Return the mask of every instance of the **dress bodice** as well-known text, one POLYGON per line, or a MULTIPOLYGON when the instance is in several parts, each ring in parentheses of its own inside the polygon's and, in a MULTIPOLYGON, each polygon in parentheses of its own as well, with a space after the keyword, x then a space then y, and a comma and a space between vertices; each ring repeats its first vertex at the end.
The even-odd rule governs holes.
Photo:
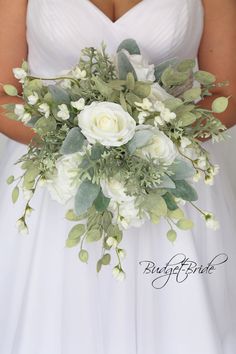
POLYGON ((143 53, 148 58, 149 62, 157 63, 171 57, 188 58, 196 57, 203 28, 203 8, 201 0, 143 0, 127 12, 114 23, 89 0, 29 0, 27 15, 27 37, 29 50, 28 59, 32 73, 39 75, 54 75, 73 66, 78 60, 82 48, 89 46, 99 47, 103 40, 107 44, 107 51, 113 53, 121 41, 126 38, 134 38, 138 43, 143 53))

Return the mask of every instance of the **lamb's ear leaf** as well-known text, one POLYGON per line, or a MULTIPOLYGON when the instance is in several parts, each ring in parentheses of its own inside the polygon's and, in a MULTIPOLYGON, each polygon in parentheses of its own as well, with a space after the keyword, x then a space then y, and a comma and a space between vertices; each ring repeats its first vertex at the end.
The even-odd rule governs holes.
POLYGON ((171 171, 170 175, 171 179, 176 180, 182 180, 193 177, 196 172, 194 168, 191 164, 187 162, 182 159, 175 159, 175 160, 170 167, 169 165, 169 170, 171 171))
POLYGON ((48 85, 48 90, 52 96, 54 102, 58 104, 69 104, 70 102, 70 97, 68 93, 61 87, 54 85, 48 85))
POLYGON ((134 39, 128 39, 130 38, 123 40, 120 44, 117 50, 117 53, 123 49, 127 50, 131 55, 136 54, 140 55, 141 53, 137 43, 134 39))
POLYGON ((121 51, 122 52, 118 52, 117 57, 117 62, 119 77, 120 80, 126 80, 128 73, 132 73, 134 77, 135 80, 137 80, 137 76, 135 71, 128 58, 125 53, 121 51))
POLYGON ((187 201, 196 201, 198 200, 198 196, 196 191, 189 183, 184 180, 177 180, 175 181, 176 189, 171 189, 171 192, 175 197, 180 198, 187 201))
POLYGON ((127 143, 127 147, 130 154, 133 154, 137 148, 140 148, 146 145, 148 141, 152 138, 153 134, 153 132, 149 130, 139 130, 141 131, 137 131, 131 140, 127 143))
POLYGON ((77 127, 73 127, 68 133, 61 147, 60 152, 61 153, 64 155, 71 154, 79 151, 82 149, 85 139, 84 135, 82 134, 80 129, 77 127))
POLYGON ((75 197, 75 212, 78 216, 86 212, 92 205, 94 201, 97 197, 100 191, 100 186, 91 182, 92 181, 86 180, 81 183, 81 184, 78 189, 77 193, 75 197))
POLYGON ((103 193, 101 189, 97 197, 94 202, 94 205, 97 211, 102 212, 106 210, 110 202, 110 198, 107 198, 103 193))

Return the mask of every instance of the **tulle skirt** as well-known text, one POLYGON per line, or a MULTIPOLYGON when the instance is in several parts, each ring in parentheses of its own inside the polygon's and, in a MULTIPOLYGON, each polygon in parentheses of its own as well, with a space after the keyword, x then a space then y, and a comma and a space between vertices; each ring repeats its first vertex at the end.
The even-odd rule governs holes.
MULTIPOLYGON (((47 191, 41 188, 32 200, 32 206, 35 210, 29 220, 30 235, 19 235, 14 222, 22 215, 24 202, 22 197, 14 206, 11 201, 11 188, 5 182, 9 175, 20 175, 19 167, 13 163, 22 155, 26 148, 22 145, 9 140, 1 160, 0 193, 0 354, 183 354, 234 354, 236 346, 236 283, 235 279, 236 259, 236 238, 235 197, 223 165, 213 187, 209 187, 200 181, 197 186, 199 197, 197 205, 214 213, 220 222, 221 228, 215 232, 206 228, 205 222, 193 207, 185 206, 186 215, 194 220, 195 228, 191 231, 179 231, 177 240, 173 245, 166 239, 166 231, 170 228, 163 220, 158 226, 147 222, 140 228, 132 228, 125 232, 121 247, 127 251, 127 257, 122 261, 127 278, 120 283, 112 275, 112 267, 116 265, 115 254, 109 266, 104 266, 98 275, 96 271, 96 262, 101 256, 101 242, 86 245, 90 255, 88 264, 81 263, 78 258, 78 248, 69 249, 65 247, 65 241, 72 224, 64 218, 65 211, 63 207, 50 199, 47 191), (227 254, 228 260, 218 265, 211 271, 186 272, 186 268, 168 277, 164 268, 169 261, 169 270, 185 258, 204 268, 219 254, 224 254, 215 259, 215 263, 220 263, 227 254)), ((214 144, 205 143, 213 154, 214 162, 222 162, 220 154, 216 156, 214 144)))

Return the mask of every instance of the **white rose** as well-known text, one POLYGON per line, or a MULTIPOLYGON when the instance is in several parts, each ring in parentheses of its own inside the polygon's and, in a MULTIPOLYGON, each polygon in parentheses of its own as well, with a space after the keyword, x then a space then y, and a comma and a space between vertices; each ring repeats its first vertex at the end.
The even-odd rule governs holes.
POLYGON ((146 146, 136 150, 135 154, 140 157, 145 158, 151 157, 152 158, 156 160, 160 160, 166 165, 171 165, 176 157, 177 156, 177 152, 175 147, 172 141, 162 132, 157 128, 155 127, 143 126, 139 126, 141 130, 143 128, 148 128, 152 130, 154 134, 149 141, 146 146))
POLYGON ((133 136, 135 131, 136 123, 134 119, 118 104, 110 102, 93 102, 93 103, 85 107, 82 112, 79 113, 78 118, 78 124, 89 143, 94 144, 97 142, 108 147, 111 146, 120 146, 126 144, 133 136))
POLYGON ((56 172, 54 176, 50 180, 48 179, 46 180, 46 184, 49 191, 53 200, 55 200, 62 204, 66 204, 70 199, 74 197, 76 193, 80 183, 78 179, 78 166, 82 160, 82 153, 75 153, 60 157, 56 162, 56 172))
POLYGON ((149 65, 147 59, 142 56, 143 55, 135 54, 131 55, 127 50, 123 49, 122 51, 124 52, 127 57, 129 61, 133 67, 137 76, 137 79, 140 81, 155 81, 154 69, 154 65, 153 64, 149 65))
POLYGON ((134 199, 134 197, 130 196, 128 196, 125 192, 125 188, 123 184, 116 179, 114 178, 113 178, 109 180, 101 180, 100 183, 103 193, 106 197, 111 199, 116 202, 130 201, 134 199))

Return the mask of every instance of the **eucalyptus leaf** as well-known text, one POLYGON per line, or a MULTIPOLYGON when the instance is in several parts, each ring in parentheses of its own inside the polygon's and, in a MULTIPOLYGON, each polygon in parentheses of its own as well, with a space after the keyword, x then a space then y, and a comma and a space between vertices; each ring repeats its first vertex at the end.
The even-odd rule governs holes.
POLYGON ((192 124, 196 121, 196 117, 193 113, 189 112, 186 112, 182 114, 178 122, 179 127, 183 127, 188 126, 192 124))
POLYGON ((173 112, 177 108, 183 105, 183 101, 181 99, 177 98, 171 98, 164 101, 164 103, 165 107, 169 109, 169 110, 173 112))
POLYGON ((145 201, 142 204, 143 207, 149 212, 158 216, 165 216, 167 213, 167 206, 165 201, 158 193, 152 192, 145 197, 145 201))
POLYGON ((167 234, 167 238, 171 243, 172 241, 172 243, 176 241, 177 237, 177 234, 175 230, 172 229, 168 231, 167 234))
POLYGON ((102 235, 101 231, 98 229, 92 229, 88 231, 86 237, 86 241, 90 243, 91 242, 95 242, 101 239, 102 235))
POLYGON ((180 219, 177 223, 177 227, 183 230, 188 230, 193 228, 193 222, 192 220, 183 218, 184 219, 180 219))
POLYGON ((194 75, 195 79, 200 83, 204 85, 209 85, 215 82, 216 81, 216 77, 212 74, 208 72, 204 71, 200 71, 202 70, 195 72, 194 75))
POLYGON ((132 106, 135 106, 135 103, 138 102, 142 102, 142 99, 138 96, 131 92, 128 92, 125 97, 126 97, 127 102, 132 106))
POLYGON ((37 178, 40 173, 40 168, 37 166, 32 165, 31 167, 27 169, 24 175, 23 180, 23 187, 27 189, 32 189, 33 185, 34 187, 36 176, 37 178))
POLYGON ((88 261, 89 255, 87 251, 88 250, 82 249, 81 249, 78 255, 79 258, 82 262, 87 263, 88 261))
POLYGON ((136 54, 140 55, 141 53, 137 43, 134 39, 129 38, 124 40, 123 40, 118 47, 117 52, 119 52, 123 49, 127 50, 131 55, 136 54))
POLYGON ((65 216, 66 219, 70 221, 79 221, 84 220, 87 216, 87 214, 86 213, 81 215, 82 216, 77 216, 71 208, 70 210, 68 210, 65 216))
POLYGON ((170 67, 171 66, 176 64, 177 62, 177 58, 174 58, 170 59, 159 64, 160 65, 155 66, 154 73, 156 80, 156 81, 160 81, 162 74, 166 68, 170 67))
POLYGON ((4 86, 3 84, 3 89, 6 94, 10 96, 17 96, 18 92, 15 86, 9 84, 5 84, 4 86))
POLYGON ((222 113, 226 110, 228 106, 229 100, 227 97, 219 97, 215 99, 212 104, 212 111, 215 113, 222 113))
POLYGON ((112 80, 107 83, 108 87, 109 85, 112 89, 119 90, 117 91, 123 90, 124 87, 126 83, 126 80, 120 80, 116 79, 118 80, 112 80))
POLYGON ((184 213, 182 209, 178 208, 177 209, 168 211, 168 214, 167 214, 169 218, 179 220, 184 218, 184 213))
POLYGON ((66 241, 66 246, 67 248, 71 248, 77 246, 79 244, 80 240, 79 238, 71 239, 68 238, 66 241))
POLYGON ((100 191, 100 186, 96 184, 95 184, 88 180, 84 180, 79 187, 75 197, 75 211, 77 215, 81 215, 87 211, 92 205, 94 201, 97 197, 100 191))
POLYGON ((70 231, 68 237, 70 239, 78 239, 79 237, 79 240, 84 233, 85 233, 85 225, 83 224, 78 224, 74 226, 70 231))
POLYGON ((135 95, 141 98, 144 98, 148 97, 151 93, 151 85, 147 83, 144 83, 139 81, 135 83, 135 86, 133 91, 135 95))
POLYGON ((161 79, 162 83, 167 87, 184 84, 183 83, 189 78, 189 73, 181 72, 176 71, 174 68, 170 67, 167 67, 162 74, 161 79))
POLYGON ((102 264, 105 265, 109 265, 111 260, 111 258, 110 254, 107 253, 106 255, 105 253, 101 259, 102 264))
POLYGON ((26 83, 26 84, 24 88, 24 94, 25 96, 29 96, 30 95, 34 93, 32 92, 39 92, 41 91, 43 87, 43 83, 42 80, 38 79, 33 79, 26 83))
POLYGON ((120 103, 122 107, 126 112, 127 110, 127 104, 123 93, 121 90, 120 95, 120 103))
POLYGON ((113 89, 106 83, 100 78, 96 76, 95 77, 94 75, 93 80, 97 89, 101 94, 102 95, 107 98, 113 93, 113 89))
POLYGON ((110 212, 109 211, 105 211, 103 214, 102 219, 102 226, 105 232, 106 230, 107 232, 108 227, 111 225, 112 221, 112 217, 110 212))
POLYGON ((13 174, 11 177, 10 175, 7 179, 7 184, 9 184, 9 185, 13 183, 14 181, 15 180, 13 174))
POLYGON ((70 154, 74 154, 72 153, 78 152, 82 149, 85 139, 84 135, 81 132, 80 128, 76 127, 73 127, 68 133, 60 149, 60 153, 65 155, 70 154))
POLYGON ((54 118, 50 117, 48 118, 42 117, 35 123, 34 127, 40 135, 42 135, 46 134, 50 131, 55 131, 57 127, 57 124, 54 118))
POLYGON ((199 98, 200 98, 201 94, 201 88, 197 87, 193 87, 195 88, 192 88, 186 91, 185 92, 183 95, 184 100, 186 101, 190 101, 190 102, 195 100, 199 98))
POLYGON ((17 199, 18 201, 19 195, 19 187, 17 186, 15 186, 12 192, 12 202, 15 203, 16 203, 17 199))
POLYGON ((102 263, 100 259, 97 263, 96 269, 97 271, 97 273, 99 273, 102 267, 102 263))
POLYGON ((182 61, 177 65, 177 70, 181 72, 186 72, 186 71, 194 69, 195 65, 196 65, 196 61, 193 59, 186 59, 182 61))

